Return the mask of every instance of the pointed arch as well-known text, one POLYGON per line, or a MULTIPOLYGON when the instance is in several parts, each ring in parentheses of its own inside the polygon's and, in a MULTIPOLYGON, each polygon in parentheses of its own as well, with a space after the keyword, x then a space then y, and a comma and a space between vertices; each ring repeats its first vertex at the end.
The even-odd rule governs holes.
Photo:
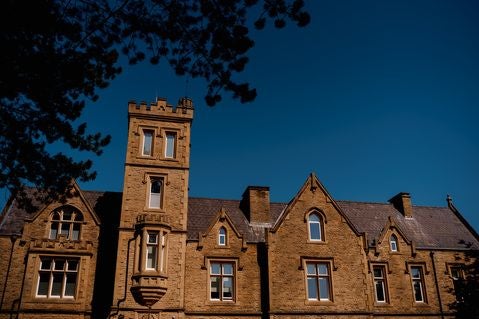
POLYGON ((393 252, 398 252, 399 250, 398 238, 395 234, 391 234, 391 235, 389 239, 390 251, 393 252))
POLYGON ((83 215, 78 209, 73 206, 69 205, 63 205, 53 210, 49 217, 49 225, 48 238, 53 240, 57 239, 61 236, 65 236, 69 240, 80 240, 81 232, 81 228, 84 220, 83 215))
POLYGON ((324 216, 320 212, 316 210, 313 210, 308 213, 306 218, 308 227, 308 237, 310 241, 323 241, 325 240, 324 231, 324 224, 325 220, 324 216))
POLYGON ((223 226, 221 226, 218 231, 218 245, 221 246, 226 246, 228 241, 227 235, 227 231, 225 227, 223 226))

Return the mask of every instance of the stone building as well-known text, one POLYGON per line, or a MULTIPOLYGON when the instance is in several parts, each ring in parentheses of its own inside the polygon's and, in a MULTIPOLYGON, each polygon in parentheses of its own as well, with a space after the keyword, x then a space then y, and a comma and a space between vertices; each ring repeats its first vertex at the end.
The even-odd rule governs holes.
POLYGON ((335 200, 313 173, 308 177, 296 195, 287 203, 270 203, 268 187, 249 186, 239 200, 188 197, 190 141, 193 107, 191 100, 182 98, 176 108, 161 99, 151 105, 128 103, 128 139, 123 193, 82 191, 75 182, 66 202, 37 203, 36 213, 26 213, 12 196, 0 216, 0 318, 113 318, 117 319, 246 318, 383 318, 387 317, 430 318, 446 318, 454 315, 450 305, 461 301, 457 289, 468 265, 475 261, 470 255, 479 249, 479 236, 455 208, 449 197, 443 207, 413 206, 409 193, 400 193, 383 204, 335 200))

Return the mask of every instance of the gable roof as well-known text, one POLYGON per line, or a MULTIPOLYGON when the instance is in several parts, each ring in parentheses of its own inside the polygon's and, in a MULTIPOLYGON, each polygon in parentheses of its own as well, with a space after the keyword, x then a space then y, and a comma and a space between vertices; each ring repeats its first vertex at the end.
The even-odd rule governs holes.
MULTIPOLYGON (((372 203, 335 200, 343 213, 359 233, 367 233, 368 245, 374 246, 391 217, 407 238, 415 244, 418 249, 424 248, 435 249, 479 249, 479 236, 467 223, 457 210, 453 206, 447 207, 413 206, 413 218, 407 218, 390 203, 372 203)), ((243 236, 247 242, 263 242, 265 237, 263 227, 249 224, 244 211, 240 207, 240 200, 233 200, 189 197, 188 206, 188 240, 199 240, 198 235, 207 231, 219 211, 224 208, 238 232, 243 236)), ((113 226, 118 224, 121 208, 122 192, 82 191, 84 197, 98 216, 102 223, 113 226)), ((33 217, 20 207, 15 200, 9 200, 0 217, 0 235, 21 235, 25 219, 33 217)), ((277 223, 289 203, 270 203, 270 225, 277 223)))
MULTIPOLYGON (((198 240, 198 236, 200 232, 205 233, 210 226, 212 221, 217 216, 217 212, 224 208, 230 219, 239 233, 245 237, 246 241, 251 242, 264 242, 264 228, 260 227, 250 226, 246 217, 245 212, 240 209, 240 200, 213 199, 207 198, 200 198, 190 197, 188 203, 188 240, 198 240)), ((276 220, 286 206, 284 203, 270 203, 270 211, 271 223, 276 220)))
MULTIPOLYGON (((81 194, 86 203, 95 213, 94 217, 99 219, 102 223, 106 221, 110 222, 119 218, 121 207, 121 201, 122 193, 118 192, 83 191, 78 192, 81 194)), ((0 220, 0 235, 21 235, 26 220, 32 218, 46 207, 46 204, 41 203, 33 199, 32 204, 39 209, 35 212, 29 213, 19 205, 17 201, 11 198, 5 207, 0 220)), ((27 193, 31 195, 34 193, 34 189, 27 189, 27 193)))

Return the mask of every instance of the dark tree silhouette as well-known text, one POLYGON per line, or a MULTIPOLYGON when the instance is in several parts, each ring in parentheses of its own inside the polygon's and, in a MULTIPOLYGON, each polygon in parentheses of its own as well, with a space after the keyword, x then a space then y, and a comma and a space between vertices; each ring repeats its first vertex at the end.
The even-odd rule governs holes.
POLYGON ((250 28, 262 29, 268 21, 278 28, 283 28, 288 20, 302 27, 310 22, 302 0, 125 0, 115 2, 111 0, 5 0, 0 3, 0 41, 2 48, 0 63, 0 187, 22 193, 23 186, 29 184, 43 190, 42 196, 53 197, 64 191, 72 177, 87 182, 95 177, 91 160, 77 161, 62 153, 50 154, 47 149, 50 144, 63 143, 72 148, 99 155, 110 140, 109 136, 87 133, 86 124, 74 125, 74 121, 80 116, 86 100, 97 101, 97 89, 105 87, 122 71, 118 61, 120 53, 126 55, 131 65, 146 59, 155 65, 164 59, 179 75, 204 78, 208 84, 205 99, 208 105, 213 106, 221 100, 221 94, 226 91, 242 102, 253 101, 257 92, 246 83, 237 83, 233 76, 243 70, 248 61, 248 52, 255 45, 249 34, 250 28))
POLYGON ((451 292, 455 294, 456 298, 455 302, 449 305, 450 309, 454 311, 457 319, 475 319, 479 318, 479 251, 475 250, 467 251, 466 258, 468 262, 464 269, 464 278, 462 279, 455 280, 454 287, 451 292))

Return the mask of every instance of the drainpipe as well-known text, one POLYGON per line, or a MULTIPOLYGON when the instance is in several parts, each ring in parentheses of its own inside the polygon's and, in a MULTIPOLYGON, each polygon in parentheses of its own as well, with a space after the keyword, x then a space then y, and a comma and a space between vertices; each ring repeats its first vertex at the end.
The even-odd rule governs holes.
POLYGON ((7 285, 8 279, 10 274, 10 270, 13 256, 15 243, 17 239, 17 234, 16 236, 15 234, 10 237, 11 242, 12 242, 7 270, 5 274, 6 275, 3 289, 2 296, 0 303, 0 310, 4 309, 3 308, 3 304, 5 296, 7 285))
POLYGON ((128 275, 129 268, 130 250, 130 245, 132 241, 136 239, 136 235, 128 240, 127 249, 126 269, 125 273, 124 294, 123 298, 119 299, 117 303, 117 308, 115 313, 110 313, 109 318, 111 318, 114 316, 118 315, 120 311, 120 304, 124 302, 126 302, 125 301, 127 297, 128 275))
POLYGON ((431 251, 430 254, 434 276, 436 290, 438 298, 439 306, 440 310, 441 318, 444 319, 444 316, 442 302, 440 292, 439 284, 438 282, 436 269, 434 256, 434 252, 431 251))

